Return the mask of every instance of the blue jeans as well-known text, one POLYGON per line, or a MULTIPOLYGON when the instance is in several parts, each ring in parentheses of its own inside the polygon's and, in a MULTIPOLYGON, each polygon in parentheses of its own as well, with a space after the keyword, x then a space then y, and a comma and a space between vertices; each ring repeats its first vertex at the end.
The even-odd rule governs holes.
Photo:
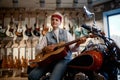
MULTIPOLYGON (((67 67, 68 62, 70 62, 70 59, 64 59, 58 62, 53 66, 51 67, 53 68, 50 78, 50 80, 61 80, 61 78, 63 75, 67 67)), ((32 70, 29 74, 28 76, 28 80, 40 80, 40 78, 48 71, 45 71, 49 69, 51 65, 49 66, 41 67, 37 67, 32 70)))

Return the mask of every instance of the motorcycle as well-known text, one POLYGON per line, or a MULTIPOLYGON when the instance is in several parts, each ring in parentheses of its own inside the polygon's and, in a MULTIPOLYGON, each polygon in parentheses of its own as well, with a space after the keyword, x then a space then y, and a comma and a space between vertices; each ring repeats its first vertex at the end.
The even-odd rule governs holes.
MULTIPOLYGON (((81 27, 85 28, 86 29, 91 33, 95 35, 101 39, 103 40, 103 44, 100 43, 98 44, 91 43, 87 45, 83 51, 79 55, 74 58, 68 63, 68 67, 63 76, 62 79, 63 80, 119 80, 120 78, 118 79, 118 78, 120 75, 118 77, 118 75, 120 71, 120 49, 116 44, 113 39, 110 38, 105 36, 105 34, 100 30, 96 28, 95 27, 95 19, 94 17, 94 21, 93 19, 94 24, 93 26, 89 26, 85 24, 84 23, 81 27)), ((84 9, 87 14, 89 18, 90 17, 93 15, 95 17, 95 16, 94 13, 89 12, 85 6, 84 9)), ((50 73, 49 75, 49 73, 45 75, 41 80, 49 80, 50 73)))
POLYGON ((91 33, 96 35, 102 39, 103 39, 104 43, 105 44, 91 44, 87 45, 85 49, 81 52, 81 54, 76 57, 68 64, 68 68, 69 68, 67 72, 68 74, 67 78, 71 78, 66 80, 74 80, 76 74, 80 72, 84 73, 88 76, 89 80, 97 80, 99 79, 95 79, 95 74, 99 74, 103 76, 104 79, 101 80, 118 80, 117 75, 118 77, 118 73, 120 69, 120 49, 116 44, 113 39, 109 38, 110 37, 105 37, 105 36, 102 32, 102 31, 90 26, 88 26, 85 24, 83 24, 82 27, 90 31, 91 33))
POLYGON ((93 44, 95 43, 89 44, 87 45, 85 49, 81 52, 81 54, 76 57, 68 64, 68 69, 67 67, 66 73, 64 77, 64 80, 120 80, 120 49, 117 45, 114 40, 108 37, 106 37, 104 33, 100 30, 96 28, 95 23, 95 17, 94 13, 91 13, 90 10, 89 12, 85 6, 84 5, 84 9, 88 17, 94 17, 93 20, 93 24, 94 22, 93 26, 89 26, 85 24, 84 23, 81 27, 85 28, 86 29, 91 33, 97 36, 101 39, 103 40, 103 44, 99 43, 100 44, 93 44), (77 77, 75 76, 78 75, 81 73, 82 73, 82 78, 81 76, 77 77), (84 75, 84 79, 82 79, 83 77, 84 75))
MULTIPOLYGON (((88 30, 93 34, 97 36, 103 40, 103 43, 100 43, 96 44, 92 43, 88 44, 85 48, 81 53, 82 54, 80 54, 74 58, 68 63, 68 67, 63 76, 62 80, 119 80, 120 78, 118 74, 120 73, 120 49, 114 41, 114 40, 108 37, 106 37, 102 31, 97 29, 97 28, 92 27, 85 24, 83 24, 82 27, 88 30)), ((41 79, 43 80, 49 80, 49 78, 50 74, 47 74, 46 76, 41 79)))

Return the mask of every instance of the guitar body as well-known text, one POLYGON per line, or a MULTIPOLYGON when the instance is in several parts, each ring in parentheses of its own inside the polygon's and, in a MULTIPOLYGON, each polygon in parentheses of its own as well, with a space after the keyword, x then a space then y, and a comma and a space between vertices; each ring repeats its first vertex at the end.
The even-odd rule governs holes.
POLYGON ((18 28, 16 32, 15 33, 17 37, 22 37, 23 36, 22 32, 23 33, 22 25, 20 25, 22 26, 18 25, 18 28))
POLYGON ((42 34, 44 37, 47 33, 49 29, 48 27, 44 27, 42 31, 42 34))
MULTIPOLYGON (((48 65, 54 61, 60 60, 66 56, 67 54, 67 49, 66 51, 64 47, 63 47, 61 48, 60 48, 52 52, 44 53, 43 52, 38 54, 35 59, 36 60, 31 60, 30 63, 36 63, 37 62, 39 66, 44 66, 48 65)), ((63 44, 62 42, 61 44, 63 44)), ((60 45, 60 44, 59 43, 59 45, 60 45)))
POLYGON ((0 37, 4 38, 5 37, 6 37, 5 31, 6 30, 1 27, 3 26, 0 26, 0 37))
MULTIPOLYGON (((69 45, 70 45, 77 42, 81 40, 82 39, 77 39, 66 43, 62 42, 56 45, 58 46, 54 49, 56 50, 52 52, 50 51, 44 51, 44 50, 36 56, 35 60, 31 60, 30 63, 33 63, 31 62, 36 63, 36 62, 41 66, 48 65, 49 64, 53 61, 63 59, 67 54, 67 50, 69 49, 68 46, 69 45), (67 47, 68 49, 66 49, 64 48, 67 47)), ((83 37, 90 37, 87 35, 85 36, 83 37)), ((82 42, 84 42, 83 40, 82 42)))
POLYGON ((7 36, 12 37, 14 36, 14 29, 16 28, 12 28, 9 24, 7 27, 6 34, 7 36))
POLYGON ((40 28, 35 28, 35 30, 33 30, 33 34, 38 37, 40 36, 40 28))
POLYGON ((25 32, 25 34, 29 37, 33 36, 32 35, 31 30, 33 29, 31 28, 27 28, 25 32))
POLYGON ((28 64, 28 60, 22 56, 22 60, 21 65, 23 68, 27 68, 28 64))
POLYGON ((40 37, 40 24, 39 26, 40 23, 39 18, 39 14, 36 14, 36 21, 34 25, 34 28, 33 33, 36 37, 40 37))
POLYGON ((14 37, 14 32, 15 34, 16 27, 13 21, 13 15, 11 15, 11 20, 9 24, 7 26, 6 35, 10 37, 14 37))
POLYGON ((30 25, 30 13, 28 13, 28 26, 26 23, 26 27, 25 34, 29 37, 33 36, 32 35, 31 31, 32 29, 32 27, 30 25))

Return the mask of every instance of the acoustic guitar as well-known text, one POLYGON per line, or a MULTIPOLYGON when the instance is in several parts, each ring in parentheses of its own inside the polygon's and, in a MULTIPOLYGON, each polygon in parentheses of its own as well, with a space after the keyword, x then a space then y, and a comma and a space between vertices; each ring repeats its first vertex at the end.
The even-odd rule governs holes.
MULTIPOLYGON (((37 57, 33 60, 30 60, 29 62, 30 64, 34 63, 38 63, 39 66, 45 66, 56 60, 59 60, 63 58, 67 55, 67 52, 66 47, 70 45, 79 41, 81 41, 81 40, 83 37, 80 38, 75 40, 74 40, 70 42, 65 43, 63 42, 59 42, 61 43, 57 44, 54 50, 55 51, 50 52, 52 51, 46 51, 42 50, 42 52, 35 56, 37 57)), ((89 37, 93 37, 94 36, 86 35, 87 36, 83 36, 87 38, 89 37)))

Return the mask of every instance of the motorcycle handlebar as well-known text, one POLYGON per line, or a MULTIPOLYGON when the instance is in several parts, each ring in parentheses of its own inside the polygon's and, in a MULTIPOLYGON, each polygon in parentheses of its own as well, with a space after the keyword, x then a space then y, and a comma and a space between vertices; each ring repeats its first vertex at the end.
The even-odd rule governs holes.
POLYGON ((106 34, 100 30, 98 30, 98 29, 91 26, 89 26, 85 24, 84 23, 81 27, 85 28, 86 29, 94 34, 95 34, 100 37, 104 39, 106 37, 104 35, 106 34))

